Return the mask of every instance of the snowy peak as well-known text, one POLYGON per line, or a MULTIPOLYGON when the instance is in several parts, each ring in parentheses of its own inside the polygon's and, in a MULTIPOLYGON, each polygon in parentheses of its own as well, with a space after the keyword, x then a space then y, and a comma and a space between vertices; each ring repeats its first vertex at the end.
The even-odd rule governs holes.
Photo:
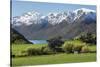
POLYGON ((75 15, 74 21, 77 19, 81 18, 79 17, 84 18, 90 18, 95 19, 96 17, 96 11, 94 10, 83 8, 79 8, 81 9, 77 9, 72 12, 76 14, 75 15))
POLYGON ((84 8, 79 8, 81 9, 77 9, 73 12, 83 11, 84 12, 95 12, 95 10, 88 9, 84 8))
POLYGON ((27 25, 36 24, 45 23, 43 22, 49 23, 53 25, 59 24, 60 23, 64 21, 68 22, 69 23, 73 23, 75 20, 81 18, 79 17, 84 18, 85 17, 86 18, 91 17, 93 19, 97 18, 96 17, 96 11, 84 8, 79 8, 81 9, 77 9, 71 12, 69 11, 58 13, 49 13, 46 15, 45 16, 40 14, 39 12, 33 11, 25 13, 21 16, 17 16, 12 18, 12 23, 14 26, 27 25))
POLYGON ((79 8, 81 9, 75 9, 77 10, 73 11, 74 13, 79 14, 86 13, 86 14, 91 12, 95 13, 97 11, 93 10, 84 8, 79 8))
POLYGON ((49 13, 47 17, 48 17, 48 22, 53 25, 58 24, 64 20, 65 19, 67 19, 67 15, 66 15, 62 13, 49 13))
POLYGON ((13 17, 12 23, 14 24, 12 25, 19 26, 24 24, 25 25, 30 25, 34 23, 35 24, 40 22, 39 17, 40 19, 40 13, 34 11, 25 13, 21 16, 13 17))

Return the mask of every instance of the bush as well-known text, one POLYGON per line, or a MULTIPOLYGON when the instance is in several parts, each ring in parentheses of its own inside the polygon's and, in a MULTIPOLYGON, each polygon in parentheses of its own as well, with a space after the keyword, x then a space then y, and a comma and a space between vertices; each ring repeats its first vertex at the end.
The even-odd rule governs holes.
POLYGON ((85 46, 83 47, 82 47, 81 51, 82 53, 86 53, 90 51, 91 50, 87 47, 89 46, 85 46))
POLYGON ((82 44, 75 44, 72 49, 73 52, 77 52, 76 51, 79 53, 80 53, 82 48, 84 45, 82 44))
POLYGON ((42 50, 42 54, 49 55, 50 54, 54 54, 56 52, 54 52, 48 47, 44 47, 42 50))
POLYGON ((15 54, 15 57, 23 57, 27 56, 27 53, 24 51, 20 52, 19 52, 15 54))
POLYGON ((29 48, 27 51, 28 56, 37 55, 41 55, 42 54, 41 49, 37 48, 29 48))
POLYGON ((72 50, 74 45, 71 43, 67 43, 67 42, 62 46, 64 47, 62 47, 65 52, 68 53, 72 53, 73 51, 72 50))
POLYGON ((88 49, 87 49, 86 48, 86 44, 84 43, 81 44, 81 43, 67 42, 62 46, 64 47, 62 47, 65 52, 68 53, 80 53, 82 50, 82 52, 86 52, 86 50, 88 51, 88 49))
POLYGON ((36 48, 29 48, 27 51, 28 56, 37 55, 47 55, 56 53, 52 51, 49 47, 45 46, 46 47, 36 48))

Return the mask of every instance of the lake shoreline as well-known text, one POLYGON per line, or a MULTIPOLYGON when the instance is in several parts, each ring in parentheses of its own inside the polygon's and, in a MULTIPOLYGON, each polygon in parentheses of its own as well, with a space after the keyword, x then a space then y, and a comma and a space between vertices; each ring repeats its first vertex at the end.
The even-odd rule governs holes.
POLYGON ((28 40, 34 44, 47 44, 47 41, 45 40, 28 40))

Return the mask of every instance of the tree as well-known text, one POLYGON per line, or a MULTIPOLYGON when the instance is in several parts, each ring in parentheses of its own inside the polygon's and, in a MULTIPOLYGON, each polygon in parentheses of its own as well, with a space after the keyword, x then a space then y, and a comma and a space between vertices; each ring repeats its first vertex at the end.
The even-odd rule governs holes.
POLYGON ((84 34, 80 36, 80 40, 82 40, 84 42, 89 43, 96 44, 96 35, 94 34, 92 34, 88 32, 89 33, 84 34))
POLYGON ((52 50, 56 52, 58 51, 62 51, 63 50, 59 47, 63 46, 61 45, 64 44, 64 40, 63 42, 62 37, 58 36, 60 37, 57 37, 47 40, 48 44, 48 47, 52 50))

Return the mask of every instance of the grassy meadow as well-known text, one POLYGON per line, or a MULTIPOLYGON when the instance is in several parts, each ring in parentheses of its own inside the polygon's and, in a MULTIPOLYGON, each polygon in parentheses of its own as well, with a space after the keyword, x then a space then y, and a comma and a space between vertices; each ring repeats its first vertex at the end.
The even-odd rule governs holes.
POLYGON ((96 54, 94 53, 78 54, 68 54, 62 53, 62 54, 48 55, 36 56, 22 57, 17 58, 16 56, 16 58, 12 58, 12 66, 16 66, 29 65, 38 65, 49 64, 53 64, 66 63, 71 63, 84 62, 91 62, 96 61, 96 54))
MULTIPOLYGON (((12 66, 16 66, 31 65, 36 65, 51 64, 66 63, 70 63, 85 62, 91 62, 96 61, 96 53, 95 52, 93 53, 83 53, 77 54, 69 53, 71 54, 64 53, 60 53, 49 55, 44 55, 30 56, 19 57, 15 57, 13 58, 12 56, 12 66)), ((17 55, 15 56, 20 55, 21 52, 24 51, 25 51, 29 48, 40 48, 47 45, 48 44, 12 44, 11 48, 12 46, 12 54, 17 55)), ((96 51, 96 45, 93 45, 89 46, 89 49, 92 51, 96 51)), ((83 43, 80 41, 69 41, 67 42, 79 43, 83 43)))

